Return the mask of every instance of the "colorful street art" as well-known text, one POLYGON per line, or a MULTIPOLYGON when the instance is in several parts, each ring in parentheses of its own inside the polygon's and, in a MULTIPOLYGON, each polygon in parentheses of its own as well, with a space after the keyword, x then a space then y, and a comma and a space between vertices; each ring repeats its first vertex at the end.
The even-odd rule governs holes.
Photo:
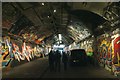
POLYGON ((116 75, 120 74, 120 33, 118 34, 114 34, 116 35, 112 36, 113 40, 112 42, 113 48, 113 54, 112 59, 113 57, 113 63, 112 68, 114 72, 114 75, 118 76, 116 75))
POLYGON ((46 36, 41 37, 37 37, 39 36, 33 33, 24 33, 26 34, 22 34, 22 36, 25 40, 32 41, 33 41, 37 44, 43 43, 42 42, 45 37, 46 36))
POLYGON ((119 63, 120 59, 120 34, 116 34, 115 36, 114 34, 114 38, 112 43, 113 43, 114 54, 113 59, 113 63, 115 64, 119 64, 120 62, 119 63))
POLYGON ((117 29, 111 33, 108 33, 104 34, 97 38, 98 53, 97 55, 98 61, 99 62, 101 66, 103 66, 108 70, 114 73, 114 75, 118 75, 116 74, 120 73, 120 29, 117 29))
POLYGON ((105 34, 100 37, 102 38, 97 41, 99 41, 97 46, 99 47, 98 50, 98 56, 97 54, 98 58, 98 62, 100 63, 100 65, 105 67, 109 70, 111 70, 112 60, 112 48, 111 44, 112 38, 111 40, 110 36, 107 35, 109 34, 105 34), (99 43, 100 43, 100 44, 99 45, 99 43))
POLYGON ((21 60, 25 60, 30 61, 35 57, 40 57, 43 51, 43 49, 37 45, 32 46, 29 44, 25 42, 20 43, 18 40, 19 43, 17 43, 13 40, 9 38, 11 37, 7 36, 6 36, 1 39, 4 39, 0 42, 2 42, 2 53, 0 53, 2 59, 1 63, 2 61, 2 66, 3 68, 8 66, 13 61, 11 60, 15 60, 14 59, 19 61, 20 63, 21 60), (19 44, 23 45, 21 46, 17 44, 19 44))
POLYGON ((87 54, 87 56, 93 56, 93 43, 94 39, 92 37, 91 39, 87 39, 84 41, 80 43, 80 48, 85 49, 87 54))
POLYGON ((11 48, 10 43, 11 45, 10 38, 11 37, 5 36, 7 37, 3 37, 2 44, 2 54, 1 52, 2 58, 2 66, 4 67, 8 66, 11 61, 13 60, 11 52, 11 48))

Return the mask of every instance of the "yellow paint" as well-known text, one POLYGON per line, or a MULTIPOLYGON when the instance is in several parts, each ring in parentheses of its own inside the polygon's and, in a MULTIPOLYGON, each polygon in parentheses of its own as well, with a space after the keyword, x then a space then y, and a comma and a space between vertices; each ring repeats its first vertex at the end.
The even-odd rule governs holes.
POLYGON ((9 52, 7 51, 2 55, 3 60, 4 58, 8 53, 9 55, 9 52))
POLYGON ((40 38, 37 40, 41 41, 46 37, 44 36, 40 38))

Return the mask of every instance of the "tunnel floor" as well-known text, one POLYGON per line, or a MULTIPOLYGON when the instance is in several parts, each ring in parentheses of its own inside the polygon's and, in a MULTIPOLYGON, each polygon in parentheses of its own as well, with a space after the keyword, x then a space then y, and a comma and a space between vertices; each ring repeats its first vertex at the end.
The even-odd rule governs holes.
POLYGON ((4 72, 2 73, 3 75, 3 79, 6 78, 119 78, 114 76, 110 73, 110 72, 101 67, 90 65, 89 65, 85 67, 80 66, 79 68, 78 66, 70 67, 69 65, 67 71, 64 71, 63 66, 63 64, 61 64, 61 71, 59 72, 50 72, 48 65, 48 61, 47 56, 46 58, 42 58, 32 61, 28 63, 23 64, 19 66, 15 67, 8 72, 4 72))

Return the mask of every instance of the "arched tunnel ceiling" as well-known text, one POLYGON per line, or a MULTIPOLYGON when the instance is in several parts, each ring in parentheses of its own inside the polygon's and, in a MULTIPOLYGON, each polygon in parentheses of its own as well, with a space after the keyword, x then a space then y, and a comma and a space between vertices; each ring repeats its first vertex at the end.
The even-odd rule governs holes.
MULTIPOLYGON (((86 26, 86 28, 88 28, 91 34, 97 35, 96 34, 96 32, 95 31, 98 26, 99 25, 106 21, 104 18, 95 13, 85 10, 71 10, 70 14, 71 12, 71 15, 74 15, 74 18, 80 19, 77 21, 84 23, 84 25, 82 24, 80 24, 84 26, 82 27, 86 26)), ((73 19, 73 21, 74 21, 74 20, 73 19)))
POLYGON ((103 14, 103 10, 108 4, 112 4, 108 2, 84 2, 78 3, 80 2, 75 2, 73 3, 69 3, 67 4, 72 5, 72 10, 84 10, 92 12, 97 14, 101 16, 102 18, 103 14))
MULTIPOLYGON (((104 2, 99 3, 91 2, 88 3, 84 2, 76 2, 78 3, 71 2, 73 3, 65 2, 62 3, 58 2, 45 2, 44 4, 41 2, 15 2, 13 3, 3 3, 2 8, 3 8, 2 11, 3 15, 2 17, 3 21, 2 22, 3 28, 7 28, 8 29, 10 33, 12 33, 16 35, 23 36, 25 39, 27 36, 36 35, 34 39, 36 40, 37 39, 41 41, 44 40, 48 43, 53 43, 54 34, 58 34, 60 33, 64 36, 64 40, 66 44, 69 44, 76 40, 75 37, 77 36, 74 34, 79 34, 80 30, 81 29, 75 28, 74 27, 74 25, 72 25, 74 29, 75 30, 79 33, 74 32, 76 31, 69 31, 69 27, 67 26, 71 25, 72 18, 74 20, 72 17, 75 16, 74 18, 78 18, 79 20, 85 24, 80 26, 86 26, 86 28, 91 30, 97 27, 97 24, 96 27, 91 26, 96 22, 95 20, 98 20, 98 22, 103 22, 101 17, 98 17, 99 15, 102 16, 103 10, 107 5, 109 3, 107 2, 102 3, 104 2), (85 22, 84 20, 88 17, 87 22, 89 23, 84 23, 85 22), (89 13, 92 12, 94 13, 89 13), (95 12, 96 14, 94 14, 95 12), (57 11, 54 11, 55 10, 57 11), (96 16, 97 15, 97 18, 96 16), (94 22, 91 22, 92 21, 94 22)), ((95 31, 87 31, 92 34, 95 31)), ((79 37, 77 40, 79 41, 79 37)))

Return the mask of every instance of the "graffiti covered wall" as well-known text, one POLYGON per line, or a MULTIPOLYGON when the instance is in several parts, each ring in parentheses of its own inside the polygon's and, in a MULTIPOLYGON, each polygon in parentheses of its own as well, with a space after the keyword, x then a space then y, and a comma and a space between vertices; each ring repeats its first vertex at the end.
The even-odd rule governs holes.
POLYGON ((98 53, 97 55, 98 59, 98 63, 99 62, 101 66, 103 66, 108 70, 112 72, 116 75, 120 72, 120 29, 119 28, 113 31, 114 32, 106 33, 98 37, 97 39, 98 53))
POLYGON ((80 46, 78 46, 80 45, 75 42, 74 42, 70 45, 69 46, 69 50, 75 49, 79 49, 80 46))
POLYGON ((11 46, 9 45, 11 45, 10 41, 10 37, 6 36, 7 37, 3 37, 2 40, 2 51, 1 55, 2 59, 2 67, 4 67, 8 66, 8 65, 12 60, 12 53, 11 46))
POLYGON ((0 53, 2 60, 1 63, 2 61, 2 66, 3 68, 8 66, 9 65, 10 65, 13 60, 18 60, 16 61, 20 62, 25 60, 30 61, 36 57, 41 57, 43 50, 39 45, 34 45, 30 43, 16 40, 11 39, 9 36, 4 36, 6 37, 3 37, 1 42, 2 44, 2 53, 0 53))
POLYGON ((98 51, 97 58, 100 65, 106 67, 107 69, 111 69, 112 61, 112 47, 111 43, 112 41, 111 36, 107 33, 102 35, 101 34, 100 38, 97 39, 97 41, 98 45, 97 43, 98 51))
POLYGON ((87 56, 92 56, 93 54, 93 44, 94 38, 93 37, 88 39, 87 39, 83 41, 80 43, 80 47, 81 49, 85 49, 85 50, 87 54, 87 56))

